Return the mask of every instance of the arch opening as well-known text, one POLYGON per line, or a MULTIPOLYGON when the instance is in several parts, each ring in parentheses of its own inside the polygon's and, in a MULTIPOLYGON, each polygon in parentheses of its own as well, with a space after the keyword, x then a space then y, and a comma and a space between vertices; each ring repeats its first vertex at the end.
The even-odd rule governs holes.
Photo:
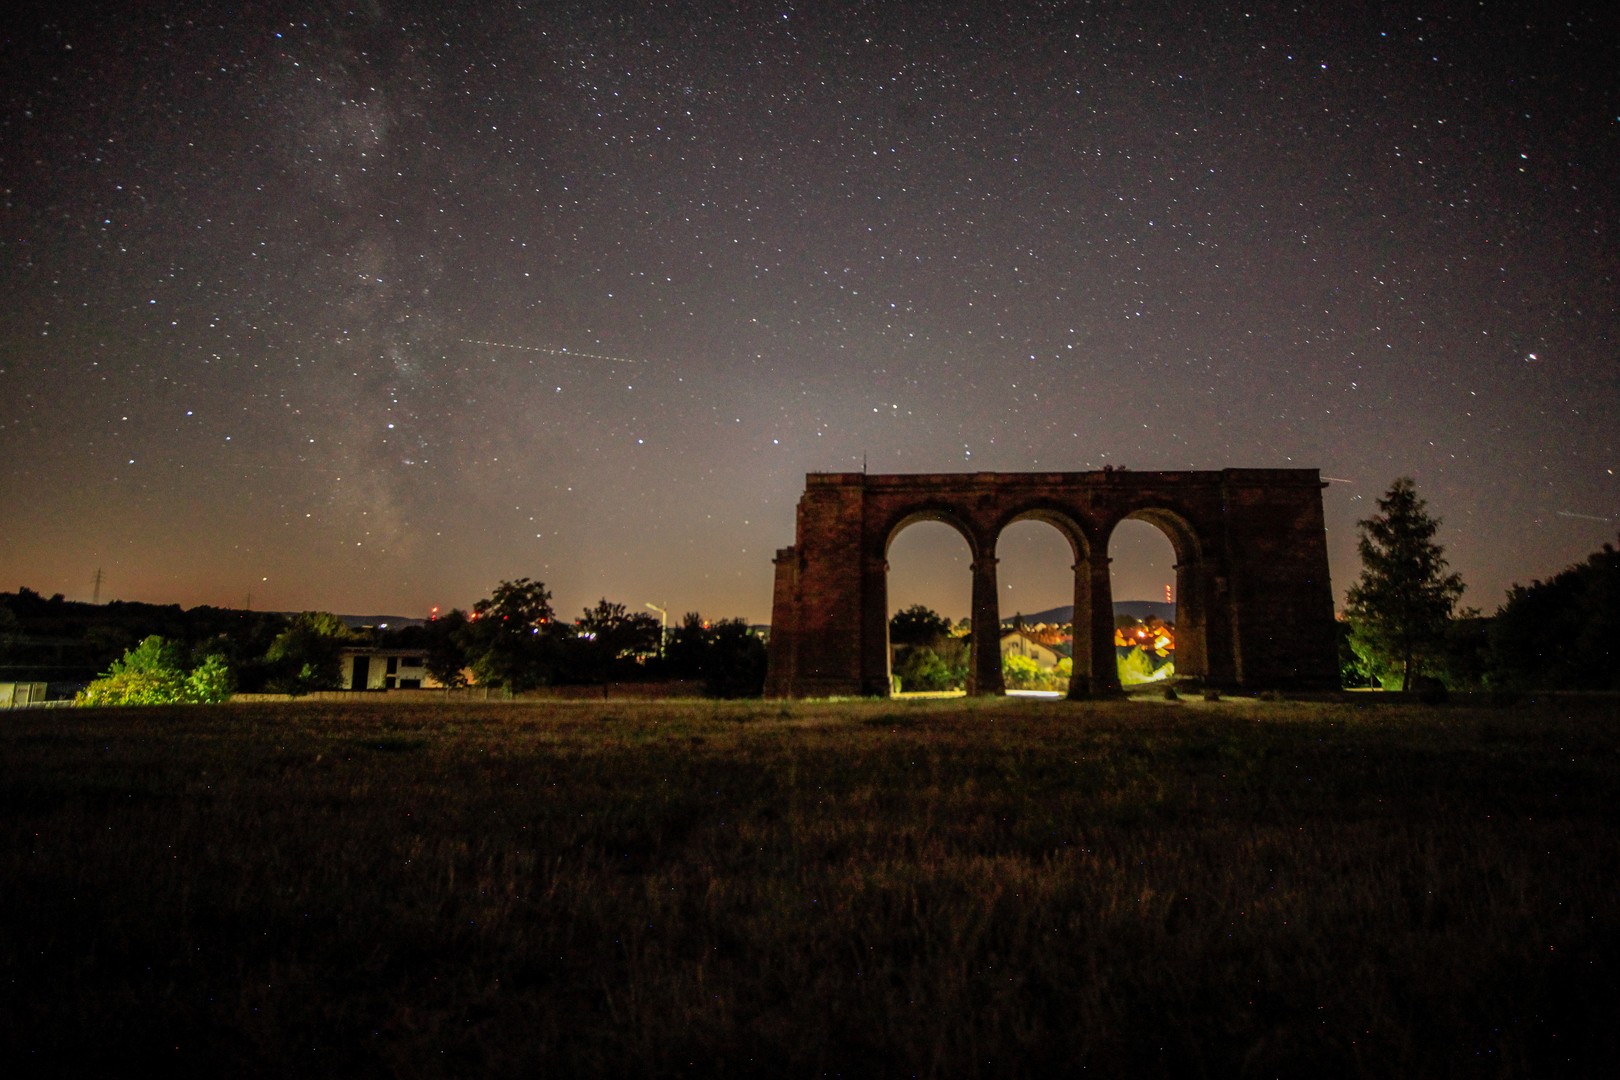
POLYGON ((964 529, 945 515, 916 514, 904 520, 890 534, 886 548, 887 600, 885 622, 889 683, 896 693, 963 693, 968 676, 969 654, 966 632, 971 605, 972 547, 964 529))
POLYGON ((1185 521, 1169 511, 1148 509, 1135 511, 1117 524, 1109 537, 1110 575, 1114 608, 1116 660, 1122 687, 1169 681, 1179 676, 1201 675, 1207 671, 1201 607, 1196 601, 1188 604, 1188 591, 1196 593, 1199 559, 1195 534, 1185 521))
POLYGON ((1075 568, 1078 561, 1077 531, 1048 515, 1032 513, 1017 517, 1002 530, 996 541, 999 625, 998 634, 1003 682, 1006 691, 1067 695, 1074 667, 1075 568))

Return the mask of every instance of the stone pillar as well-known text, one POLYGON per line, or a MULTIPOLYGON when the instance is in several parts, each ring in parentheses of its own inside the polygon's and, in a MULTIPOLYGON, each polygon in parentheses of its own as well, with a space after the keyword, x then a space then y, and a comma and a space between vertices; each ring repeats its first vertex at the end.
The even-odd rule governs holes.
POLYGON ((800 613, 798 593, 798 551, 795 546, 778 549, 774 562, 775 570, 771 633, 767 657, 767 676, 763 695, 768 698, 787 698, 795 696, 795 686, 800 613))
POLYGON ((1103 550, 1093 550, 1089 560, 1090 596, 1090 646, 1091 668, 1090 692, 1093 697, 1113 696, 1121 692, 1114 640, 1114 617, 1109 567, 1111 560, 1103 550))
POLYGON ((1092 665, 1091 587, 1089 563, 1083 559, 1070 567, 1074 575, 1073 590, 1072 641, 1072 672, 1067 697, 1072 700, 1082 700, 1091 697, 1092 665))
POLYGON ((1175 612, 1174 625, 1175 653, 1174 662, 1176 676, 1206 679, 1209 672, 1206 602, 1207 576, 1202 563, 1178 562, 1175 566, 1175 612))
POLYGON ((887 592, 888 562, 877 554, 863 551, 861 586, 860 694, 864 696, 889 697, 892 691, 888 637, 887 592))
POLYGON ((1240 682, 1237 652, 1236 614, 1228 576, 1221 567, 1211 566, 1204 569, 1201 575, 1204 580, 1201 598, 1205 604, 1205 616, 1204 634, 1206 669, 1203 675, 1206 682, 1216 687, 1236 687, 1240 682))
POLYGON ((981 553, 972 565, 972 667, 969 680, 968 693, 973 696, 999 696, 1005 693, 1000 652, 999 600, 996 573, 997 558, 981 553))

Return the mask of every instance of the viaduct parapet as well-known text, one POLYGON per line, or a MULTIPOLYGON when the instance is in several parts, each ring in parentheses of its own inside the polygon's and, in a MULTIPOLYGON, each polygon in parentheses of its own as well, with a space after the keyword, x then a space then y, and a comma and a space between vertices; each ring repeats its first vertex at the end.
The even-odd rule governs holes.
POLYGON ((1118 694, 1108 540, 1119 521, 1148 521, 1168 536, 1176 557, 1177 671, 1221 688, 1337 689, 1337 649, 1319 472, 1313 469, 1229 469, 1214 471, 1131 471, 1122 469, 1080 473, 905 474, 811 473, 798 506, 795 544, 777 551, 766 695, 775 697, 888 696, 891 687, 888 636, 887 553, 896 534, 917 521, 942 521, 962 535, 970 550, 972 583, 970 694, 1003 694, 996 566, 997 541, 1005 527, 1022 520, 1046 521, 1065 537, 1073 550, 1074 664, 1070 698, 1118 694))

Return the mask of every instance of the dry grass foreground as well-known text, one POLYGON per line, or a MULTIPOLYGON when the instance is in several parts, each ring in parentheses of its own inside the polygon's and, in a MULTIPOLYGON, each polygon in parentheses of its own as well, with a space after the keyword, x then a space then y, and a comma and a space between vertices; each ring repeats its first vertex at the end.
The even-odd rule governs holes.
POLYGON ((1498 709, 1137 701, 1092 705, 1004 700, 900 703, 675 703, 428 706, 303 704, 13 713, 0 722, 0 828, 0 1070, 7 1075, 515 1075, 1054 1076, 1089 1069, 1101 1075, 1584 1075, 1620 1059, 1620 735, 1614 703, 1550 702, 1498 709))

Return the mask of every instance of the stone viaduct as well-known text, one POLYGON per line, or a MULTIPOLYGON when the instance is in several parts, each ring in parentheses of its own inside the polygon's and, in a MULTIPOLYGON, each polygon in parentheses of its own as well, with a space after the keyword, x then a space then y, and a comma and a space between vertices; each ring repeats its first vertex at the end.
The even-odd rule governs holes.
POLYGON ((1120 520, 1151 522, 1167 536, 1176 556, 1177 671, 1220 688, 1338 688, 1337 649, 1319 474, 1315 469, 1230 469, 1215 471, 1120 471, 1077 473, 1011 473, 872 475, 861 473, 810 474, 797 511, 796 543, 777 552, 766 695, 775 697, 886 696, 890 693, 887 581, 889 547, 897 533, 916 521, 943 521, 963 536, 971 553, 972 659, 969 693, 1002 694, 996 548, 1002 529, 1022 519, 1050 523, 1067 539, 1074 553, 1074 666, 1069 697, 1105 696, 1119 692, 1107 540, 1120 520))

